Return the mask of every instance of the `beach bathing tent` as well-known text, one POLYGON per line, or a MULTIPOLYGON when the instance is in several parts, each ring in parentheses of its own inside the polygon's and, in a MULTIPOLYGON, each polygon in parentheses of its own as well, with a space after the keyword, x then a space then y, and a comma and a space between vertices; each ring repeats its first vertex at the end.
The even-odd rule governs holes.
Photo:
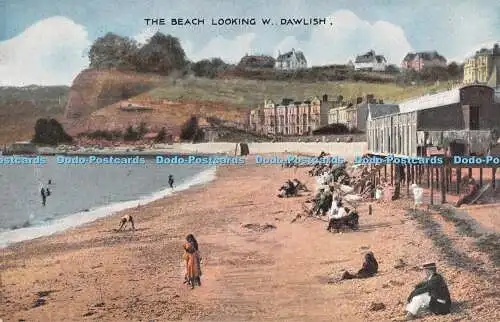
POLYGON ((249 155, 249 148, 247 143, 239 143, 236 145, 235 154, 236 155, 237 155, 239 151, 239 154, 240 156, 244 156, 249 155))

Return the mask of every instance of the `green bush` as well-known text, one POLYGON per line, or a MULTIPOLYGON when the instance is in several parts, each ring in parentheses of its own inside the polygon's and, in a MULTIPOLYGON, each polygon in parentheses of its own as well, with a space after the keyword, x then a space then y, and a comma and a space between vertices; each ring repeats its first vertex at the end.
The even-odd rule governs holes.
POLYGON ((73 141, 73 138, 67 134, 62 126, 57 120, 53 119, 38 119, 35 125, 35 133, 33 137, 32 142, 36 144, 57 145, 64 143, 69 143, 73 141))

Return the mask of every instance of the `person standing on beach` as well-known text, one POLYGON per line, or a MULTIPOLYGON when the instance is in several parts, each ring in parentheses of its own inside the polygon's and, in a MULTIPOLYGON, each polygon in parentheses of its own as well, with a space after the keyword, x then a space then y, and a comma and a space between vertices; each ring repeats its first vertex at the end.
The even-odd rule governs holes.
POLYGON ((174 180, 173 175, 170 174, 168 180, 169 185, 172 190, 173 188, 174 180))
POLYGON ((192 290, 195 286, 196 283, 199 286, 201 286, 201 268, 200 270, 201 257, 198 250, 198 244, 192 233, 186 237, 186 243, 184 244, 184 248, 185 252, 183 258, 186 263, 186 270, 185 279, 184 283, 190 284, 192 290))
POLYGON ((41 193, 42 201, 42 205, 45 206, 46 204, 46 196, 47 198, 46 192, 44 187, 42 187, 40 193, 41 193))

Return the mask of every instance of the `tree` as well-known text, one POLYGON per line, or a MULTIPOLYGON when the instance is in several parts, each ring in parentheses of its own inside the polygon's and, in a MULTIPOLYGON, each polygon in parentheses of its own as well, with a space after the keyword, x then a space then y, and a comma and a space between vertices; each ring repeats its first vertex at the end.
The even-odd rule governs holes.
POLYGON ((160 131, 158 133, 155 139, 155 142, 160 143, 165 141, 167 133, 165 127, 162 127, 160 131))
POLYGON ((198 124, 198 119, 196 116, 192 116, 189 120, 184 123, 181 129, 180 139, 184 140, 199 141, 202 137, 202 132, 198 124))
POLYGON ((124 135, 124 140, 127 141, 135 141, 139 139, 139 133, 130 125, 127 129, 124 135))
POLYGON ((139 67, 142 72, 149 72, 158 73, 163 75, 167 75, 171 73, 175 70, 180 71, 184 71, 187 64, 186 55, 178 39, 178 38, 158 32, 150 38, 146 45, 140 48, 138 55, 139 57, 139 67))
POLYGON ((463 75, 463 66, 459 66, 456 62, 451 62, 447 67, 447 71, 450 77, 451 78, 456 79, 460 79, 463 75))
POLYGON ((424 67, 421 72, 421 76, 424 81, 429 81, 448 80, 449 76, 447 68, 439 66, 428 67, 424 67))
POLYGON ((230 66, 221 59, 219 58, 212 58, 211 60, 207 59, 202 60, 192 64, 191 69, 194 72, 195 76, 201 77, 214 78, 216 77, 218 73, 228 68, 230 66))
POLYGON ((98 38, 93 44, 89 52, 90 66, 92 68, 115 68, 123 70, 136 70, 136 66, 138 62, 138 46, 136 42, 129 38, 120 36, 112 33, 108 33, 103 37, 98 38))
POLYGON ((137 132, 138 133, 138 137, 141 138, 148 132, 147 124, 145 122, 141 122, 138 127, 137 132))
POLYGON ((71 136, 67 134, 61 124, 57 120, 53 119, 38 119, 35 125, 35 133, 32 140, 33 143, 42 144, 53 145, 57 145, 63 143, 69 143, 73 140, 71 136))
POLYGON ((388 73, 395 74, 400 72, 399 68, 396 65, 392 64, 387 66, 386 71, 388 73))

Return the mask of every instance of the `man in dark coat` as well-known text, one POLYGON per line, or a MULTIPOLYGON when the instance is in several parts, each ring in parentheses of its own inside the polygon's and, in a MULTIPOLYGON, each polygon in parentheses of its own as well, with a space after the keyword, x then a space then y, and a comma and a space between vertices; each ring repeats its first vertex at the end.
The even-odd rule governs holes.
POLYGON ((423 266, 427 273, 427 279, 417 285, 408 298, 406 310, 407 312, 407 320, 415 318, 421 309, 426 309, 435 314, 443 315, 450 313, 451 303, 451 297, 446 283, 442 276, 436 272, 436 267, 435 263, 430 263, 423 266))

